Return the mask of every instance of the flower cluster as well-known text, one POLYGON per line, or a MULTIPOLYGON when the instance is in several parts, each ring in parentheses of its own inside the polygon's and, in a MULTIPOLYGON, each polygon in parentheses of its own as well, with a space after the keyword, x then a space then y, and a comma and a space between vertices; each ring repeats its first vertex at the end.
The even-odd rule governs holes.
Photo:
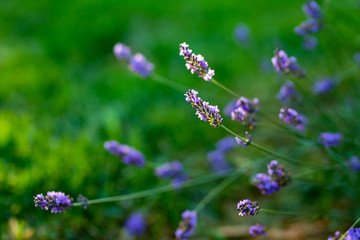
POLYGON ((278 49, 274 50, 274 56, 271 60, 273 65, 278 73, 279 72, 280 72, 284 74, 294 74, 296 77, 301 78, 305 76, 305 72, 297 63, 296 64, 297 60, 294 56, 288 57, 288 55, 282 50, 278 49))
POLYGON ((327 93, 327 92, 331 91, 334 87, 335 86, 333 80, 329 78, 325 78, 325 79, 320 80, 315 83, 313 87, 313 90, 314 94, 318 95, 327 93))
POLYGON ((236 147, 236 143, 233 137, 225 137, 217 142, 216 145, 216 149, 212 151, 210 151, 207 155, 207 159, 213 171, 220 173, 230 169, 232 168, 226 160, 226 154, 230 151, 236 147))
POLYGON ((304 37, 304 47, 309 50, 313 49, 317 46, 318 42, 317 38, 313 36, 309 35, 312 34, 317 33, 323 26, 323 15, 322 15, 320 6, 314 1, 309 1, 303 5, 303 10, 305 14, 309 17, 305 22, 302 22, 299 26, 295 27, 294 32, 300 36, 304 37))
POLYGON ((127 218, 124 224, 124 226, 129 236, 130 235, 132 237, 141 236, 145 232, 147 225, 145 220, 142 214, 138 212, 134 212, 127 218))
POLYGON ((179 224, 179 226, 177 230, 175 232, 176 239, 185 240, 187 240, 190 236, 194 234, 195 229, 197 222, 197 214, 195 211, 187 210, 182 213, 182 220, 179 224))
POLYGON ((81 207, 84 209, 87 209, 88 203, 88 199, 82 195, 80 194, 79 193, 77 200, 78 201, 81 203, 81 207))
POLYGON ((129 146, 121 144, 114 140, 112 140, 104 143, 104 148, 110 152, 112 154, 121 158, 125 164, 130 165, 135 165, 138 167, 142 167, 144 166, 146 161, 144 155, 139 151, 129 146))
POLYGON ((141 77, 146 78, 150 76, 154 69, 154 65, 146 60, 146 59, 142 54, 138 53, 134 55, 131 54, 131 52, 130 48, 125 45, 120 43, 116 43, 113 49, 114 54, 118 60, 124 60, 128 63, 130 70, 140 75, 141 77))
POLYGON ((189 45, 184 42, 180 44, 180 51, 179 55, 184 57, 184 58, 186 62, 185 66, 186 66, 188 70, 190 70, 192 74, 196 73, 199 77, 203 78, 206 81, 211 81, 211 80, 215 73, 212 69, 208 67, 208 63, 205 60, 203 56, 199 54, 197 55, 193 54, 191 49, 188 49, 189 45))
POLYGON ((244 199, 246 200, 239 201, 237 205, 237 210, 239 211, 239 215, 241 216, 256 215, 261 211, 259 206, 257 202, 253 202, 248 199, 244 199))
POLYGON ((326 147, 331 147, 340 145, 343 137, 342 136, 340 133, 333 133, 325 132, 321 134, 318 140, 320 144, 324 145, 326 147))
POLYGON ((50 209, 52 213, 65 212, 67 208, 71 207, 72 205, 72 200, 73 200, 69 195, 65 195, 65 194, 61 192, 49 191, 45 197, 43 194, 39 194, 35 196, 34 197, 35 207, 39 207, 42 209, 48 210, 50 209))
MULTIPOLYGON (((359 240, 360 238, 360 228, 355 228, 353 227, 349 229, 345 237, 341 239, 346 240, 359 240)), ((328 240, 340 240, 341 238, 341 233, 340 231, 336 231, 333 237, 328 237, 328 240)))
POLYGON ((298 98, 299 94, 295 89, 294 83, 290 81, 287 81, 283 86, 282 85, 278 94, 277 93, 277 98, 281 103, 283 105, 289 106, 287 105, 289 105, 298 98))
POLYGON ((256 186, 261 192, 262 194, 266 195, 270 195, 284 187, 290 183, 291 183, 291 178, 289 172, 285 170, 283 166, 279 166, 277 161, 273 159, 270 163, 267 167, 268 167, 268 174, 262 173, 258 173, 255 177, 253 181, 256 186))
POLYGON ((339 240, 341 236, 341 232, 340 231, 336 231, 333 237, 329 236, 327 240, 339 240))
POLYGON ((297 111, 291 108, 282 108, 280 109, 279 118, 281 119, 286 123, 293 126, 297 129, 301 131, 303 131, 305 128, 306 121, 305 117, 297 113, 297 111))
POLYGON ((155 169, 155 175, 159 177, 160 178, 167 178, 172 179, 172 185, 176 188, 180 188, 183 182, 189 178, 183 172, 183 167, 181 163, 177 160, 175 160, 175 161, 163 164, 155 169))
POLYGON ((198 92, 194 90, 190 89, 184 94, 186 97, 186 101, 191 103, 192 107, 196 108, 196 114, 201 120, 209 122, 211 126, 218 127, 222 124, 223 120, 223 119, 219 113, 220 111, 217 106, 213 106, 208 104, 210 103, 204 101, 199 97, 197 96, 198 92))
POLYGON ((248 146, 249 145, 250 145, 252 137, 251 136, 247 130, 245 133, 246 134, 246 138, 244 139, 240 139, 239 137, 235 137, 235 139, 237 143, 242 145, 244 147, 248 146))
POLYGON ((242 97, 237 100, 234 109, 231 113, 231 116, 232 120, 239 121, 243 123, 243 125, 248 126, 251 131, 256 125, 257 121, 256 114, 259 110, 259 100, 255 97, 252 101, 244 97, 242 97))
POLYGON ((263 226, 259 224, 255 224, 257 225, 250 226, 249 230, 249 234, 252 236, 261 236, 261 235, 265 236, 267 235, 266 230, 267 229, 263 226))
POLYGON ((349 167, 352 171, 357 172, 359 169, 360 171, 360 162, 358 157, 356 156, 354 156, 350 158, 347 162, 347 163, 349 167))

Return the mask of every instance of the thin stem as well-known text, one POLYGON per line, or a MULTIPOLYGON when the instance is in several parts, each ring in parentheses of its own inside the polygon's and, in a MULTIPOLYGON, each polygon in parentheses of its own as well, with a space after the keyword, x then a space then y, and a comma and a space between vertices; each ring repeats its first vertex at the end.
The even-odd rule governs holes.
POLYGON ((200 201, 196 207, 195 207, 194 211, 198 212, 197 213, 202 210, 207 203, 208 203, 225 188, 237 178, 238 173, 230 175, 228 177, 213 189, 203 198, 201 202, 200 201))
POLYGON ((219 87, 223 89, 232 95, 237 98, 240 98, 240 95, 239 95, 226 87, 214 79, 211 79, 211 83, 212 82, 219 87))
MULTIPOLYGON (((158 194, 165 192, 174 190, 174 186, 170 184, 165 186, 164 186, 147 190, 139 192, 133 193, 117 196, 97 199, 91 200, 88 201, 88 205, 97 203, 110 202, 127 200, 140 198, 153 195, 158 194)), ((222 174, 217 173, 206 175, 208 176, 201 177, 191 180, 187 181, 182 184, 181 188, 185 188, 194 186, 199 185, 213 181, 217 179, 226 177, 230 172, 230 170, 226 171, 223 171, 222 174)), ((78 202, 73 204, 73 206, 80 206, 84 203, 80 202, 78 202)))
POLYGON ((261 208, 262 213, 263 212, 272 213, 286 215, 297 216, 301 216, 301 214, 300 213, 292 212, 280 211, 269 209, 265 209, 261 208))
POLYGON ((360 220, 360 218, 358 218, 356 222, 341 236, 339 240, 341 240, 345 238, 345 237, 348 233, 350 229, 356 226, 356 225, 360 220))
POLYGON ((173 89, 181 92, 185 92, 187 88, 188 90, 189 88, 187 86, 180 84, 167 78, 163 77, 163 76, 158 74, 154 72, 151 76, 151 79, 157 82, 165 85, 173 89))

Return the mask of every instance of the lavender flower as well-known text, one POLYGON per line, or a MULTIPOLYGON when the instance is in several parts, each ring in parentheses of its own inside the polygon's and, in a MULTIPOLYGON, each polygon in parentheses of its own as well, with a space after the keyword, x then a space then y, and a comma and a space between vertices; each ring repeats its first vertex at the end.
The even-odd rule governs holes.
POLYGON ((282 50, 276 49, 274 52, 274 56, 271 60, 276 70, 276 71, 280 72, 284 74, 294 74, 299 78, 303 77, 305 76, 305 72, 302 68, 298 66, 296 62, 297 62, 296 58, 292 56, 292 57, 289 58, 287 54, 282 50))
POLYGON ((198 76, 202 78, 206 81, 211 81, 211 80, 215 73, 212 69, 208 67, 208 63, 205 60, 203 56, 199 54, 197 55, 193 54, 191 49, 188 49, 189 45, 184 42, 184 43, 180 44, 180 56, 183 56, 186 62, 185 66, 189 69, 190 69, 192 74, 197 73, 198 76))
POLYGON ((224 115, 228 117, 231 117, 231 113, 236 107, 237 100, 234 100, 230 101, 227 105, 224 110, 224 115))
POLYGON ((340 231, 336 231, 334 235, 334 237, 329 236, 327 240, 339 240, 341 236, 341 235, 340 231))
POLYGON ((248 199, 244 199, 246 200, 240 201, 238 202, 237 207, 238 212, 239 210, 239 215, 241 216, 256 215, 261 211, 259 206, 257 202, 252 202, 248 199))
POLYGON ((189 179, 188 175, 187 175, 183 173, 180 174, 176 176, 172 179, 171 184, 174 188, 176 190, 180 190, 182 186, 183 183, 189 179))
POLYGON ((244 23, 240 23, 235 26, 234 33, 235 38, 238 43, 246 44, 248 42, 249 38, 249 34, 250 32, 248 26, 244 23))
POLYGON ((303 41, 303 45, 304 49, 308 50, 312 50, 315 49, 319 42, 317 38, 315 36, 305 35, 303 41))
POLYGON ((138 212, 134 212, 127 218, 124 224, 125 229, 126 229, 128 234, 132 237, 141 236, 145 232, 147 225, 145 220, 142 214, 138 212))
POLYGON ((321 10, 320 6, 314 1, 309 1, 309 2, 304 4, 303 6, 303 10, 305 14, 312 18, 320 18, 322 17, 321 10))
POLYGON ((354 58, 355 62, 357 62, 360 66, 360 52, 354 54, 354 58))
POLYGON ((155 169, 155 175, 161 178, 173 178, 177 176, 183 171, 183 167, 181 163, 177 160, 174 161, 169 163, 166 163, 160 166, 155 169))
POLYGON ((251 136, 246 130, 245 135, 246 133, 246 137, 245 141, 244 139, 237 138, 239 137, 235 137, 235 139, 237 143, 242 145, 244 147, 248 146, 249 144, 250 146, 251 140, 251 136))
POLYGON ((347 162, 347 163, 351 170, 355 172, 359 170, 360 168, 360 162, 358 157, 356 156, 354 156, 350 158, 347 162))
POLYGON ((82 195, 80 194, 79 193, 77 200, 78 201, 81 203, 81 207, 84 209, 87 209, 88 203, 88 199, 82 195))
POLYGON ((289 172, 286 170, 285 170, 284 166, 279 166, 277 161, 275 160, 274 160, 270 162, 270 163, 267 167, 269 176, 270 176, 276 181, 280 188, 285 186, 291 183, 291 178, 289 172))
POLYGON ((131 52, 130 48, 125 45, 121 43, 116 43, 113 49, 114 55, 115 55, 117 59, 124 60, 129 60, 131 57, 131 52))
POLYGON ((149 63, 143 55, 139 53, 136 53, 130 60, 130 64, 129 66, 132 71, 140 75, 141 77, 146 78, 152 73, 154 69, 154 65, 151 63, 149 63))
POLYGON ((239 98, 235 106, 235 108, 231 113, 232 120, 239 121, 243 123, 243 125, 248 126, 251 131, 255 126, 257 121, 256 114, 258 112, 259 108, 259 99, 255 98, 251 101, 244 97, 240 97, 242 98, 239 98))
POLYGON ((250 235, 253 236, 261 236, 261 235, 265 236, 267 235, 266 230, 267 229, 263 226, 259 224, 255 224, 257 225, 250 226, 249 231, 250 235))
POLYGON ((224 137, 223 139, 219 140, 216 144, 216 146, 217 150, 221 151, 225 153, 235 148, 236 146, 236 142, 233 137, 224 137))
POLYGON ((65 194, 61 192, 49 191, 46 196, 43 196, 43 194, 39 194, 36 196, 34 196, 35 207, 39 207, 42 209, 48 210, 50 209, 52 213, 65 212, 67 208, 71 207, 72 205, 72 200, 73 200, 69 195, 65 195, 65 194))
POLYGON ((220 173, 225 171, 231 169, 231 167, 225 158, 225 154, 223 151, 219 150, 215 150, 210 152, 207 154, 207 159, 213 171, 220 173))
POLYGON ((330 91, 334 88, 334 83, 330 78, 326 78, 319 81, 318 81, 314 84, 313 91, 316 95, 324 94, 330 91))
POLYGON ((286 123, 293 126, 297 129, 301 131, 303 131, 305 128, 306 121, 305 117, 297 113, 297 111, 291 108, 282 108, 280 109, 279 118, 282 119, 286 123))
POLYGON ((289 105, 291 101, 298 97, 298 93, 295 89, 293 82, 289 81, 287 81, 283 86, 282 85, 278 94, 277 93, 277 98, 281 103, 283 105, 289 105))
POLYGON ((350 228, 345 238, 343 239, 346 240, 359 240, 360 238, 360 228, 350 228))
POLYGON ((186 101, 191 103, 192 107, 196 108, 196 114, 201 120, 209 122, 211 126, 218 127, 222 124, 223 119, 219 113, 220 111, 217 106, 213 106, 208 104, 210 103, 204 101, 199 97, 197 97, 198 92, 194 90, 190 89, 184 94, 186 97, 186 101))
POLYGON ((298 26, 295 27, 294 31, 297 35, 301 36, 305 36, 312 33, 316 33, 320 31, 322 28, 323 27, 322 22, 317 19, 315 19, 311 18, 303 22, 298 26))
POLYGON ((187 240, 190 236, 194 234, 195 229, 197 222, 197 214, 195 211, 187 210, 182 213, 182 220, 179 224, 179 226, 177 230, 175 232, 176 239, 187 240))
POLYGON ((115 140, 111 140, 104 143, 104 148, 110 152, 112 154, 121 158, 122 158, 123 162, 128 165, 135 165, 139 167, 140 167, 144 166, 146 161, 145 158, 141 152, 129 146, 120 144, 116 141, 115 140))
POLYGON ((320 144, 324 145, 326 147, 330 147, 337 146, 341 144, 342 136, 340 133, 333 133, 325 132, 321 134, 318 140, 320 144))
POLYGON ((266 195, 270 195, 274 193, 275 192, 280 190, 280 188, 278 184, 275 180, 273 180, 271 176, 269 176, 266 174, 262 173, 258 173, 255 177, 253 181, 256 186, 261 192, 262 194, 266 195))

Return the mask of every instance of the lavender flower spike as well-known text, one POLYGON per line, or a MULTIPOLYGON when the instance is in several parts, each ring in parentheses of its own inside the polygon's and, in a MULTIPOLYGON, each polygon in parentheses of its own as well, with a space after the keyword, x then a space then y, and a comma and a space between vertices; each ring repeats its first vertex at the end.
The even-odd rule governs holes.
POLYGON ((145 232, 147 225, 145 220, 142 214, 138 212, 133 212, 126 220, 124 226, 127 231, 128 234, 133 237, 140 236, 145 232))
POLYGON ((292 56, 292 57, 289 58, 287 54, 282 50, 276 49, 274 52, 274 56, 271 60, 276 70, 276 71, 280 72, 284 74, 294 74, 299 78, 303 77, 305 76, 305 72, 302 68, 298 66, 296 62, 297 62, 296 58, 292 56))
POLYGON ((146 59, 142 54, 138 53, 136 53, 130 60, 130 64, 129 66, 132 71, 140 75, 141 77, 146 78, 150 76, 154 69, 154 65, 146 60, 146 59))
POLYGON ((260 212, 260 208, 257 202, 251 202, 250 200, 246 199, 242 201, 240 201, 238 202, 237 207, 238 212, 239 210, 239 215, 241 216, 256 215, 260 212))
POLYGON ((360 162, 358 157, 356 156, 354 156, 350 158, 347 162, 347 163, 349 167, 353 172, 358 172, 356 171, 360 170, 360 162))
POLYGON ((276 181, 272 179, 272 177, 267 175, 267 174, 262 173, 258 173, 255 177, 253 181, 256 186, 261 192, 262 194, 266 195, 270 195, 280 190, 280 186, 279 185, 276 181))
POLYGON ((340 133, 333 133, 325 132, 321 134, 318 141, 319 141, 319 143, 324 145, 326 147, 330 147, 337 146, 341 144, 342 136, 340 133))
POLYGON ((336 231, 334 235, 334 237, 329 236, 327 240, 339 240, 341 236, 341 232, 340 231, 336 231))
POLYGON ((314 84, 313 91, 316 95, 324 94, 330 91, 334 88, 334 83, 330 78, 326 78, 319 81, 318 81, 314 84))
POLYGON ((177 230, 175 232, 176 239, 185 240, 187 240, 190 236, 194 234, 196 225, 197 223, 197 213, 194 211, 187 210, 182 213, 182 220, 179 224, 179 226, 177 230))
POLYGON ((35 207, 39 207, 42 209, 48 210, 50 209, 52 213, 65 212, 67 208, 71 207, 72 205, 72 200, 73 200, 69 195, 65 195, 65 194, 61 192, 49 191, 46 196, 43 196, 43 194, 39 194, 36 196, 34 196, 35 207))
POLYGON ((256 113, 258 112, 259 108, 259 100, 255 97, 252 101, 244 97, 240 97, 237 101, 233 111, 231 112, 231 116, 232 120, 239 121, 243 123, 243 125, 248 126, 251 131, 254 127, 255 127, 257 122, 256 113))
POLYGON ((321 10, 320 6, 314 1, 309 1, 309 2, 304 4, 303 7, 303 9, 304 13, 310 17, 317 19, 322 17, 321 10))
POLYGON ((205 60, 203 56, 199 54, 197 55, 193 54, 191 49, 188 49, 189 45, 184 42, 180 44, 180 51, 179 55, 184 57, 184 58, 186 62, 185 66, 190 70, 192 74, 197 73, 198 76, 202 78, 206 81, 211 81, 211 80, 215 73, 212 69, 208 67, 208 63, 205 60))
POLYGON ((295 127, 299 130, 302 131, 305 129, 306 121, 305 117, 297 113, 297 111, 291 108, 281 108, 280 110, 279 117, 281 120, 282 118, 284 122, 295 127))
POLYGON ((184 94, 186 97, 186 101, 191 103, 192 107, 196 108, 196 114, 201 120, 209 122, 211 126, 218 127, 222 124, 223 120, 223 119, 219 113, 220 111, 217 106, 213 106, 208 104, 210 103, 204 101, 199 97, 197 96, 198 92, 194 90, 190 89, 184 94))
POLYGON ((360 228, 350 228, 345 238, 343 239, 346 240, 359 240, 360 238, 360 228))
POLYGON ((110 152, 112 154, 117 156, 121 158, 125 164, 130 165, 135 165, 139 167, 140 167, 144 166, 146 161, 145 158, 141 152, 129 146, 120 144, 116 141, 115 140, 111 140, 104 143, 104 148, 110 152))
POLYGON ((183 167, 181 163, 177 160, 175 160, 175 161, 163 164, 155 169, 155 175, 161 178, 172 178, 176 177, 183 171, 183 167))
POLYGON ((257 225, 250 226, 249 231, 250 235, 253 236, 261 236, 261 235, 265 236, 267 235, 266 230, 267 229, 263 226, 259 224, 255 224, 257 225))
POLYGON ((114 55, 115 55, 117 59, 123 60, 129 60, 131 57, 131 51, 129 47, 121 43, 116 43, 113 49, 114 55))
POLYGON ((298 97, 298 93, 295 89, 293 82, 289 81, 287 81, 283 86, 282 85, 278 94, 277 93, 277 98, 281 103, 283 105, 289 105, 292 100, 294 100, 298 97))
POLYGON ((246 136, 246 140, 243 140, 237 137, 235 137, 235 139, 237 143, 242 145, 244 147, 248 146, 249 144, 250 146, 251 140, 252 139, 250 133, 249 135, 248 131, 245 132, 246 136))

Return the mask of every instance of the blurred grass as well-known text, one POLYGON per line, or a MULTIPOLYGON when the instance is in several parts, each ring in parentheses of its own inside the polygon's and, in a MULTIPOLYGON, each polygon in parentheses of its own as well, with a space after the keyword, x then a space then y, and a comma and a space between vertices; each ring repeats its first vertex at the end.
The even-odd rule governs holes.
MULTIPOLYGON (((143 53, 155 66, 156 72, 199 91, 201 97, 223 109, 232 98, 227 93, 192 75, 184 67, 184 62, 178 55, 178 44, 186 41, 195 53, 201 53, 216 72, 216 79, 248 98, 259 97, 263 110, 276 116, 280 105, 274 97, 284 79, 273 73, 262 72, 259 67, 261 60, 270 60, 274 48, 279 47, 298 58, 299 63, 308 71, 310 78, 300 84, 307 90, 318 76, 329 76, 357 66, 352 61, 352 54, 359 50, 360 43, 358 11, 355 1, 331 1, 326 14, 326 28, 319 34, 320 44, 315 51, 304 51, 301 47, 301 39, 293 33, 293 28, 306 18, 301 9, 303 1, 187 1, 134 1, 64 0, 59 2, 45 1, 4 0, 0 12, 0 27, 2 34, 0 41, 0 182, 1 202, 0 226, 1 238, 72 239, 108 239, 121 238, 123 221, 132 210, 139 209, 148 213, 149 226, 146 239, 170 239, 183 210, 193 207, 215 184, 199 189, 188 189, 181 192, 167 193, 153 199, 153 207, 147 208, 150 199, 90 206, 86 212, 76 207, 65 214, 52 215, 34 207, 32 196, 52 190, 65 192, 76 198, 80 193, 91 199, 139 191, 168 183, 156 179, 149 168, 139 170, 124 166, 121 161, 105 152, 102 145, 105 140, 114 139, 141 150, 150 162, 160 163, 176 159, 180 159, 193 177, 207 173, 206 152, 214 148, 214 143, 227 134, 220 129, 214 129, 197 119, 181 93, 148 79, 143 80, 133 74, 113 57, 112 46, 119 41, 130 46, 133 52, 143 53), (251 45, 245 48, 237 45, 233 37, 234 25, 244 21, 251 30, 251 45)), ((348 212, 347 225, 360 210, 357 206, 348 206, 360 193, 351 186, 343 187, 340 183, 350 177, 355 188, 358 176, 313 174, 312 178, 339 181, 339 185, 329 186, 294 182, 293 188, 285 189, 266 201, 249 182, 251 176, 244 176, 221 196, 228 202, 245 198, 258 198, 271 208, 292 209, 326 212, 336 203, 337 208, 348 212)), ((323 108, 326 113, 333 116, 335 123, 329 131, 341 130, 344 135, 358 144, 360 128, 356 120, 360 116, 359 98, 355 98, 359 93, 358 75, 344 80, 330 97, 334 100, 323 108), (333 109, 345 114, 336 120, 333 109)), ((267 145, 272 145, 291 155, 323 161, 330 161, 325 153, 308 146, 303 148, 311 153, 304 155, 297 142, 269 127, 264 121, 254 133, 254 139, 267 145)), ((248 220, 230 217, 223 200, 216 200, 208 206, 204 216, 209 215, 214 224, 224 222, 248 225, 248 220)), ((230 157, 239 166, 262 155, 250 150, 240 149, 230 157)), ((316 128, 308 134, 315 139, 321 131, 325 131, 330 125, 314 118, 311 123, 316 128)), ((246 129, 226 119, 225 123, 241 133, 246 129)), ((339 151, 348 155, 358 153, 354 145, 339 151)), ((250 165, 256 170, 264 172, 265 161, 250 165)), ((198 236, 207 236, 206 225, 199 225, 198 236)), ((281 216, 275 216, 274 226, 282 227, 281 216)), ((330 230, 339 227, 340 221, 335 221, 330 230)))

